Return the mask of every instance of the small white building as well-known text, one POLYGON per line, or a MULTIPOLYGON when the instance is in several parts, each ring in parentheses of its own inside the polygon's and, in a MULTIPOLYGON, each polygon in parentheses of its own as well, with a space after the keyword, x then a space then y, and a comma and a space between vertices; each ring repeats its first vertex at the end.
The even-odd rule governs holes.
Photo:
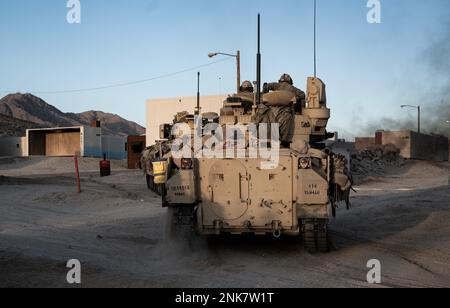
POLYGON ((81 126, 76 127, 49 128, 27 129, 25 137, 14 137, 0 138, 0 156, 18 157, 27 156, 37 156, 64 157, 76 155, 83 157, 90 157, 101 158, 104 154, 109 159, 114 159, 121 160, 127 158, 127 137, 103 135, 101 127, 81 126))
POLYGON ((46 156, 57 157, 78 155, 82 157, 102 157, 102 132, 101 128, 85 126, 80 126, 78 127, 51 128, 27 129, 26 136, 28 147, 28 153, 24 156, 46 156))

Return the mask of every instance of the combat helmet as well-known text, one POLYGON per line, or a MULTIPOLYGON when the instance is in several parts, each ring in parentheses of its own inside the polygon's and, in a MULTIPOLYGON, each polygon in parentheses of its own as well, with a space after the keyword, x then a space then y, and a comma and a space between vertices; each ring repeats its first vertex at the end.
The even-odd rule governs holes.
POLYGON ((254 92, 254 88, 252 83, 249 81, 244 81, 241 86, 240 91, 243 92, 253 93, 254 92))
POLYGON ((293 85, 293 80, 289 74, 283 74, 280 78, 279 83, 289 83, 287 84, 293 85))

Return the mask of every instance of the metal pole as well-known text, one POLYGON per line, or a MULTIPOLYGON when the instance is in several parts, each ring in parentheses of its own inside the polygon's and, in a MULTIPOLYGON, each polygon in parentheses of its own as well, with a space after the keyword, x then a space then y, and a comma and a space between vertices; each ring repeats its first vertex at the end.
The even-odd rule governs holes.
POLYGON ((260 14, 258 14, 258 23, 257 30, 258 40, 258 44, 257 64, 257 93, 256 91, 257 97, 257 104, 260 105, 261 103, 261 59, 260 46, 261 48, 260 39, 260 14))
POLYGON ((418 132, 420 135, 421 131, 421 106, 418 106, 418 132))
POLYGON ((238 49, 236 57, 237 61, 237 93, 240 93, 241 80, 241 76, 240 59, 240 52, 238 49))
POLYGON ((199 71, 197 77, 198 75, 197 86, 198 84, 197 91, 197 107, 195 111, 196 116, 197 115, 200 115, 200 73, 199 71))
POLYGON ((316 45, 316 27, 317 19, 316 21, 317 15, 317 2, 318 1, 314 0, 314 76, 316 79, 317 75, 317 62, 316 45))
POLYGON ((80 177, 79 170, 78 159, 77 155, 74 155, 75 172, 77 185, 77 192, 80 193, 81 193, 81 188, 80 177))

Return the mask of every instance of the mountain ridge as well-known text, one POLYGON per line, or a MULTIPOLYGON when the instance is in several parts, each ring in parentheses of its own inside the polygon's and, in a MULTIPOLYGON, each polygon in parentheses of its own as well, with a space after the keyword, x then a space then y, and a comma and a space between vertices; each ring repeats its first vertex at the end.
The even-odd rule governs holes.
MULTIPOLYGON (((20 93, 16 93, 7 95, 0 100, 0 114, 8 118, 0 118, 0 123, 4 124, 1 127, 9 125, 16 128, 18 132, 22 132, 21 126, 25 126, 30 129, 29 125, 23 125, 23 122, 36 124, 36 128, 47 127, 60 127, 83 126, 89 126, 92 120, 100 120, 104 134, 124 136, 145 134, 145 128, 134 122, 125 119, 115 114, 93 110, 80 113, 66 113, 49 104, 42 99, 29 93, 24 94, 20 93), (14 125, 12 119, 17 119, 14 125)), ((10 131, 7 135, 12 135, 10 131)))

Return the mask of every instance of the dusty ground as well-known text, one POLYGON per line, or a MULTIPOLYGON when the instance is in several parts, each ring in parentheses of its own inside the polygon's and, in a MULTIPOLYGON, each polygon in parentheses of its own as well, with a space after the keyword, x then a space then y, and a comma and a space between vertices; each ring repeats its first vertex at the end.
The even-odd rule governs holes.
POLYGON ((262 237, 222 237, 199 241, 194 247, 164 242, 163 235, 165 212, 160 206, 159 199, 146 189, 141 173, 122 169, 122 162, 114 162, 113 177, 101 179, 97 176, 97 160, 81 160, 83 194, 76 194, 71 159, 0 159, 0 287, 69 287, 65 281, 67 270, 64 266, 69 259, 79 259, 82 264, 82 287, 366 287, 367 261, 375 258, 382 262, 383 287, 450 287, 450 189, 448 183, 450 172, 449 164, 437 164, 422 162, 409 162, 400 169, 390 170, 385 177, 370 178, 358 188, 352 199, 352 211, 341 209, 331 226, 336 250, 325 255, 311 255, 302 250, 300 240, 296 238, 274 239, 262 237))

